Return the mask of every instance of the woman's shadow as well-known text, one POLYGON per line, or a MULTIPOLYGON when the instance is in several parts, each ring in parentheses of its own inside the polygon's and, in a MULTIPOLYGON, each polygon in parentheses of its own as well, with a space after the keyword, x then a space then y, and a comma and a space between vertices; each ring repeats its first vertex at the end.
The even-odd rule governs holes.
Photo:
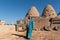
POLYGON ((11 34, 19 37, 22 37, 26 39, 27 39, 26 36, 22 35, 15 34, 11 34))
POLYGON ((26 39, 26 40, 30 40, 30 38, 28 38, 25 36, 24 35, 12 34, 13 35, 20 37, 22 37, 26 39))

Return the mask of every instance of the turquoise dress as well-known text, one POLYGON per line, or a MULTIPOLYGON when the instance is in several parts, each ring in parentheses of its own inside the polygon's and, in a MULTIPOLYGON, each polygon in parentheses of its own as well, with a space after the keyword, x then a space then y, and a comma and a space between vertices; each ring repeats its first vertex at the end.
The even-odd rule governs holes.
POLYGON ((32 33, 34 25, 34 21, 31 19, 29 22, 29 27, 27 27, 27 31, 26 36, 27 38, 31 38, 32 37, 32 33))

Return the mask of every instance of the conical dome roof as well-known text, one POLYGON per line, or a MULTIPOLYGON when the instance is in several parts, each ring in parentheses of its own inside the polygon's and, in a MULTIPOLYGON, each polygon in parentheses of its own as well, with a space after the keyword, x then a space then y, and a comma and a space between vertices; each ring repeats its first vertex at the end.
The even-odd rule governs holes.
POLYGON ((60 18, 60 12, 58 13, 56 18, 60 18))
POLYGON ((56 17, 56 18, 60 18, 60 15, 59 15, 57 16, 56 17))
POLYGON ((57 16, 56 12, 55 11, 51 5, 49 4, 48 4, 43 11, 42 16, 53 18, 57 16))
POLYGON ((28 12, 26 15, 26 17, 29 16, 39 16, 39 13, 35 6, 32 6, 32 7, 28 12))
POLYGON ((59 13, 56 15, 60 15, 60 11, 59 13))

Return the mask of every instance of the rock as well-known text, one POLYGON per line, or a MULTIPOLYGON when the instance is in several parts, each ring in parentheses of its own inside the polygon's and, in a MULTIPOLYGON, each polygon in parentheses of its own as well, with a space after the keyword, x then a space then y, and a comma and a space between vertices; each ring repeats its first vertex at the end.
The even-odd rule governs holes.
POLYGON ((54 30, 58 31, 59 29, 60 31, 60 26, 56 26, 55 28, 54 26, 54 30))
POLYGON ((45 25, 44 30, 49 31, 50 31, 50 26, 46 26, 45 25))

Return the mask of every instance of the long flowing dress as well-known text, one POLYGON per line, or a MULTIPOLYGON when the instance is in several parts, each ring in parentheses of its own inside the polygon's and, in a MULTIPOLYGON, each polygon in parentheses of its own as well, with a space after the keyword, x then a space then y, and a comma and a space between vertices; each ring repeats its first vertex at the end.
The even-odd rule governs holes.
POLYGON ((26 36, 27 38, 31 38, 32 37, 32 33, 34 25, 34 21, 31 19, 29 22, 29 27, 27 27, 27 31, 26 36))

